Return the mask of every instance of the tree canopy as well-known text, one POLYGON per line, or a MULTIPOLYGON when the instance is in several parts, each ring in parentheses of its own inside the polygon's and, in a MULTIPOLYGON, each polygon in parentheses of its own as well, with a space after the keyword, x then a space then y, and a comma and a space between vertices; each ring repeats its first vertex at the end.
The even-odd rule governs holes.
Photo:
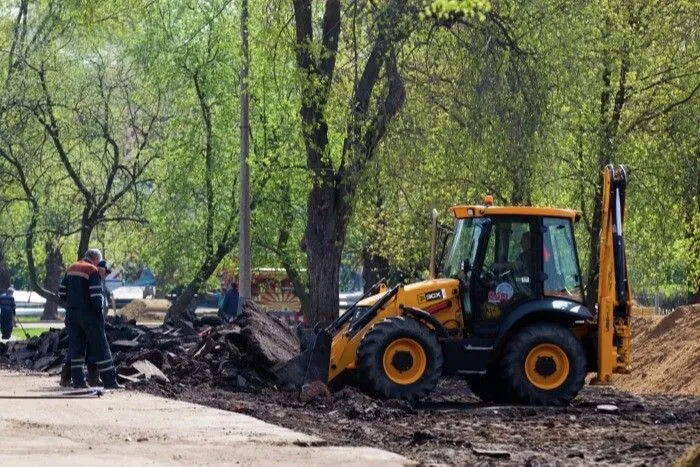
MULTIPOLYGON (((600 210, 599 173, 608 163, 625 164, 631 169, 627 238, 631 282, 635 291, 700 294, 700 48, 698 2, 667 0, 563 2, 552 0, 337 0, 276 0, 249 4, 250 70, 246 83, 251 94, 250 150, 253 267, 284 268, 310 322, 327 322, 337 315, 341 263, 362 269, 367 284, 385 275, 395 282, 425 276, 429 252, 429 211, 438 208, 443 223, 449 223, 447 207, 493 195, 498 204, 566 206, 583 212, 576 234, 589 292, 594 292, 600 210)), ((240 72, 243 62, 240 39, 241 3, 234 0, 135 0, 101 3, 58 0, 3 0, 0 4, 0 285, 24 285, 55 301, 60 264, 77 258, 89 246, 99 246, 115 261, 137 258, 155 270, 163 288, 189 283, 189 295, 213 285, 217 272, 237 267, 239 203, 240 72)))

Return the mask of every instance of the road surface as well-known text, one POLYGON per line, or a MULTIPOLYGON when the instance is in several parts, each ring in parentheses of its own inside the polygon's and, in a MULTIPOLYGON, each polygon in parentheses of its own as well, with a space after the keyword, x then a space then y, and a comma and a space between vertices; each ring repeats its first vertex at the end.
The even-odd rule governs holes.
POLYGON ((0 425, 3 429, 0 465, 48 465, 54 466, 99 465, 215 465, 379 465, 386 466, 412 464, 407 459, 396 454, 369 447, 328 446, 319 438, 276 426, 245 415, 131 391, 110 392, 101 398, 66 398, 57 390, 55 377, 30 376, 0 369, 0 425))

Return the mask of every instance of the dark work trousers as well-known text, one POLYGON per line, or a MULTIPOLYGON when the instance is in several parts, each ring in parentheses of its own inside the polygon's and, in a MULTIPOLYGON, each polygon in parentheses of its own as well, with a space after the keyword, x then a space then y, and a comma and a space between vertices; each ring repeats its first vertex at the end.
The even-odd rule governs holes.
POLYGON ((105 386, 111 386, 116 385, 116 374, 110 349, 105 333, 104 319, 101 313, 88 312, 78 309, 72 309, 67 311, 67 319, 69 326, 69 353, 71 361, 71 374, 73 385, 83 384, 85 380, 84 366, 87 352, 90 360, 95 363, 105 386))
MULTIPOLYGON (((85 360, 88 372, 88 381, 92 387, 99 384, 99 373, 94 362, 94 356, 95 352, 91 350, 90 344, 88 343, 85 360)), ((71 382, 71 355, 69 351, 67 351, 65 361, 61 373, 61 384, 69 385, 71 382)), ((65 328, 70 337, 70 328, 68 316, 68 311, 66 311, 66 316, 64 320, 65 328)))
POLYGON ((13 318, 12 311, 4 309, 0 311, 0 332, 2 336, 2 339, 9 339, 11 336, 13 328, 13 318))

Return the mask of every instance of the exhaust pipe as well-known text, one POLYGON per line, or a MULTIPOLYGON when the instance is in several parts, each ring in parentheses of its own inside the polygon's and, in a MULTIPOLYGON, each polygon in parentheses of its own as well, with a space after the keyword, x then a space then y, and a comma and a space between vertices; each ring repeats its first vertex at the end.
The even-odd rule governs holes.
POLYGON ((436 259, 437 237, 437 230, 438 214, 437 210, 433 208, 431 213, 432 219, 432 228, 431 251, 429 271, 430 279, 434 279, 437 277, 436 272, 436 259))

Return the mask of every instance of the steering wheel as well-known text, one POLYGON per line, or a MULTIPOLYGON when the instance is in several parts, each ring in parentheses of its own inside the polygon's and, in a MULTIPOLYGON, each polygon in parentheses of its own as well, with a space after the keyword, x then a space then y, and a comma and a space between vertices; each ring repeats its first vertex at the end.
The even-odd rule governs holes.
POLYGON ((495 283, 498 276, 492 269, 485 266, 483 266, 481 271, 479 275, 479 279, 483 284, 487 285, 495 283))
POLYGON ((507 282, 512 285, 514 291, 514 295, 523 294, 522 288, 521 287, 516 279, 515 272, 514 274, 514 269, 510 269, 506 271, 499 275, 499 278, 507 282))
POLYGON ((509 269, 504 271, 499 274, 498 275, 499 278, 506 278, 510 277, 514 279, 513 269, 509 269))

